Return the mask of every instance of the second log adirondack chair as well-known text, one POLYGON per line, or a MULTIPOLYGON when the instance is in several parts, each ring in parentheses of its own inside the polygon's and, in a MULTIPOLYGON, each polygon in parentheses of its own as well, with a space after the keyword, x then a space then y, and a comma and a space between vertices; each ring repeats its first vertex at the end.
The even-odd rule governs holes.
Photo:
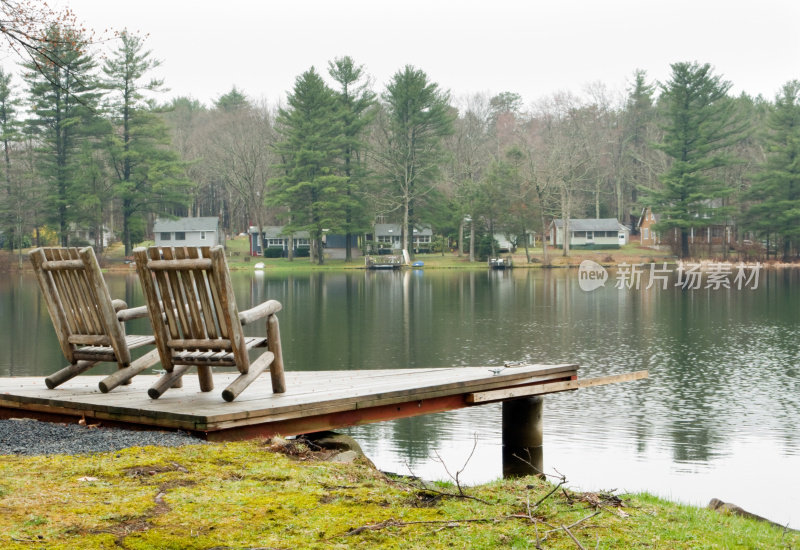
POLYGON ((112 300, 92 247, 81 248, 53 247, 33 249, 29 255, 62 350, 70 365, 47 377, 44 383, 52 389, 92 367, 99 362, 116 362, 120 370, 99 382, 101 391, 106 392, 121 384, 125 384, 135 375, 158 362, 158 352, 154 350, 132 362, 130 350, 147 345, 154 345, 154 336, 126 336, 123 321, 144 317, 148 314, 145 306, 129 309, 123 300, 112 300))
POLYGON ((223 247, 138 248, 133 251, 137 270, 144 292, 162 364, 167 373, 147 391, 153 400, 159 397, 192 366, 197 367, 201 391, 213 390, 212 366, 235 366, 240 374, 221 394, 226 401, 232 401, 263 372, 269 368, 273 392, 282 393, 286 391, 278 320, 276 314, 282 307, 278 301, 270 300, 244 312, 238 312, 223 247), (241 326, 266 317, 266 337, 245 337, 241 326), (266 351, 251 363, 248 354, 249 349, 266 347, 266 351))

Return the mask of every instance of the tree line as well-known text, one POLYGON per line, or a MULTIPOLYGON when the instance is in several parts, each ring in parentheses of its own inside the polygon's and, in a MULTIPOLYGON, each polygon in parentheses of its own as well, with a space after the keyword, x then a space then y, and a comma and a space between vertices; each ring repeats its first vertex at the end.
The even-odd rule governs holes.
POLYGON ((416 66, 401 67, 379 91, 362 66, 349 56, 332 59, 322 72, 313 67, 298 76, 284 103, 273 105, 247 97, 235 87, 208 106, 186 96, 159 103, 152 94, 164 85, 148 76, 159 65, 140 37, 122 31, 117 48, 100 63, 78 32, 53 24, 47 48, 34 51, 23 65, 21 87, 8 72, 0 72, 0 127, 4 196, 0 216, 6 248, 18 248, 54 239, 68 245, 74 227, 90 229, 98 241, 105 226, 117 232, 129 254, 133 244, 144 239, 156 215, 218 216, 230 234, 277 223, 310 234, 312 262, 323 262, 323 235, 345 234, 349 261, 351 236, 368 233, 378 219, 402 224, 403 248, 410 250, 414 228, 431 227, 443 252, 451 243, 474 260, 482 243, 494 254, 494 235, 505 234, 528 252, 532 236, 539 246, 553 218, 614 218, 633 226, 646 205, 661 216, 656 230, 672 237, 677 254, 691 255, 689 235, 719 225, 737 228, 739 243, 765 240, 786 258, 797 257, 800 227, 800 82, 787 82, 773 99, 730 94, 731 85, 708 64, 675 63, 666 83, 651 82, 643 70, 634 71, 627 91, 614 93, 601 84, 588 85, 580 95, 563 91, 526 106, 515 92, 454 97, 416 66))

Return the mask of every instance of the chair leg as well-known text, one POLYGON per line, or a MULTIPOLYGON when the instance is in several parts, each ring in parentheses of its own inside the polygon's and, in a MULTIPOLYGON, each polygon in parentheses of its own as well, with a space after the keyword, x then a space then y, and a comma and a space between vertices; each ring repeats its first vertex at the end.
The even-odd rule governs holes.
POLYGON ((153 399, 157 399, 178 380, 179 380, 190 367, 189 365, 179 365, 174 367, 172 372, 167 372, 152 386, 148 390, 148 395, 153 399))
POLYGON ((152 350, 145 355, 134 361, 127 367, 119 370, 102 380, 99 384, 99 388, 103 393, 107 393, 116 387, 120 385, 128 383, 132 378, 144 370, 156 364, 159 360, 158 350, 152 350))
POLYGON ((280 337, 279 323, 276 315, 269 315, 267 322, 267 349, 273 353, 275 358, 271 367, 270 371, 273 393, 282 393, 286 392, 286 387, 282 354, 282 349, 280 337))
POLYGON ((270 366, 274 359, 274 354, 268 351, 255 360, 250 366, 248 372, 240 375, 222 392, 223 399, 229 402, 233 401, 241 392, 245 389, 262 373, 270 366))
POLYGON ((45 378, 45 384, 49 389, 53 389, 76 376, 86 371, 97 363, 96 361, 79 360, 76 364, 72 364, 65 367, 53 374, 45 378))
POLYGON ((214 386, 211 368, 212 367, 204 365, 205 366, 197 366, 200 388, 202 392, 208 392, 213 390, 214 386))

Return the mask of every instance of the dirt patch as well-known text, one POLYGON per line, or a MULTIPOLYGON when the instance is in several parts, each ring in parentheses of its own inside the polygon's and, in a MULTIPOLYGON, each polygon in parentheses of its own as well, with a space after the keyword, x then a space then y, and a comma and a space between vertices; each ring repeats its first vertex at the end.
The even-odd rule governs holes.
POLYGON ((186 473, 190 472, 185 467, 175 462, 164 465, 138 466, 125 470, 125 474, 130 477, 137 478, 147 478, 161 473, 178 471, 179 472, 186 473))

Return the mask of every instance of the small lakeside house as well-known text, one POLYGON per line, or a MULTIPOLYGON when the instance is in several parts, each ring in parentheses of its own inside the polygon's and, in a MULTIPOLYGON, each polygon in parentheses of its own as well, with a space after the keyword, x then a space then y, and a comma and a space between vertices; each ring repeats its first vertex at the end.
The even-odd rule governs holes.
MULTIPOLYGON (((399 251, 402 247, 402 228, 401 224, 386 223, 376 223, 374 226, 374 231, 372 235, 367 235, 367 239, 376 242, 380 248, 390 249, 399 251)), ((430 250, 432 246, 433 231, 429 226, 418 227, 412 229, 412 235, 411 246, 416 250, 430 250)))
POLYGON ((657 246, 661 243, 660 234, 653 229, 653 226, 660 221, 658 216, 652 211, 651 207, 648 206, 643 209, 637 224, 637 228, 640 234, 640 244, 643 246, 647 246, 652 247, 657 246))
MULTIPOLYGON (((569 247, 598 248, 616 248, 628 243, 630 230, 615 218, 606 218, 602 219, 569 219, 569 247)), ((550 225, 550 242, 552 246, 563 247, 565 242, 564 233, 564 221, 556 218, 550 225)))
MULTIPOLYGON (((727 222, 689 228, 689 245, 732 246, 737 240, 737 229, 733 220, 727 222)), ((652 211, 651 207, 647 206, 643 209, 637 225, 640 235, 640 242, 642 246, 657 247, 680 241, 680 234, 677 228, 660 233, 655 231, 653 226, 662 221, 660 215, 652 211)), ((717 208, 721 206, 721 202, 717 200, 708 202, 717 208)))
MULTIPOLYGON (((264 244, 267 249, 279 249, 282 251, 278 255, 282 257, 288 256, 290 236, 284 232, 284 226, 263 226, 263 235, 258 235, 258 227, 254 226, 250 226, 248 231, 250 243, 250 256, 259 256, 263 255, 264 244)), ((310 235, 308 231, 297 231, 291 235, 293 239, 294 252, 296 256, 299 249, 304 249, 304 252, 310 249, 310 235)))
POLYGON ((183 246, 206 246, 225 245, 225 239, 217 217, 193 217, 195 218, 157 219, 153 227, 155 245, 160 247, 183 246))

